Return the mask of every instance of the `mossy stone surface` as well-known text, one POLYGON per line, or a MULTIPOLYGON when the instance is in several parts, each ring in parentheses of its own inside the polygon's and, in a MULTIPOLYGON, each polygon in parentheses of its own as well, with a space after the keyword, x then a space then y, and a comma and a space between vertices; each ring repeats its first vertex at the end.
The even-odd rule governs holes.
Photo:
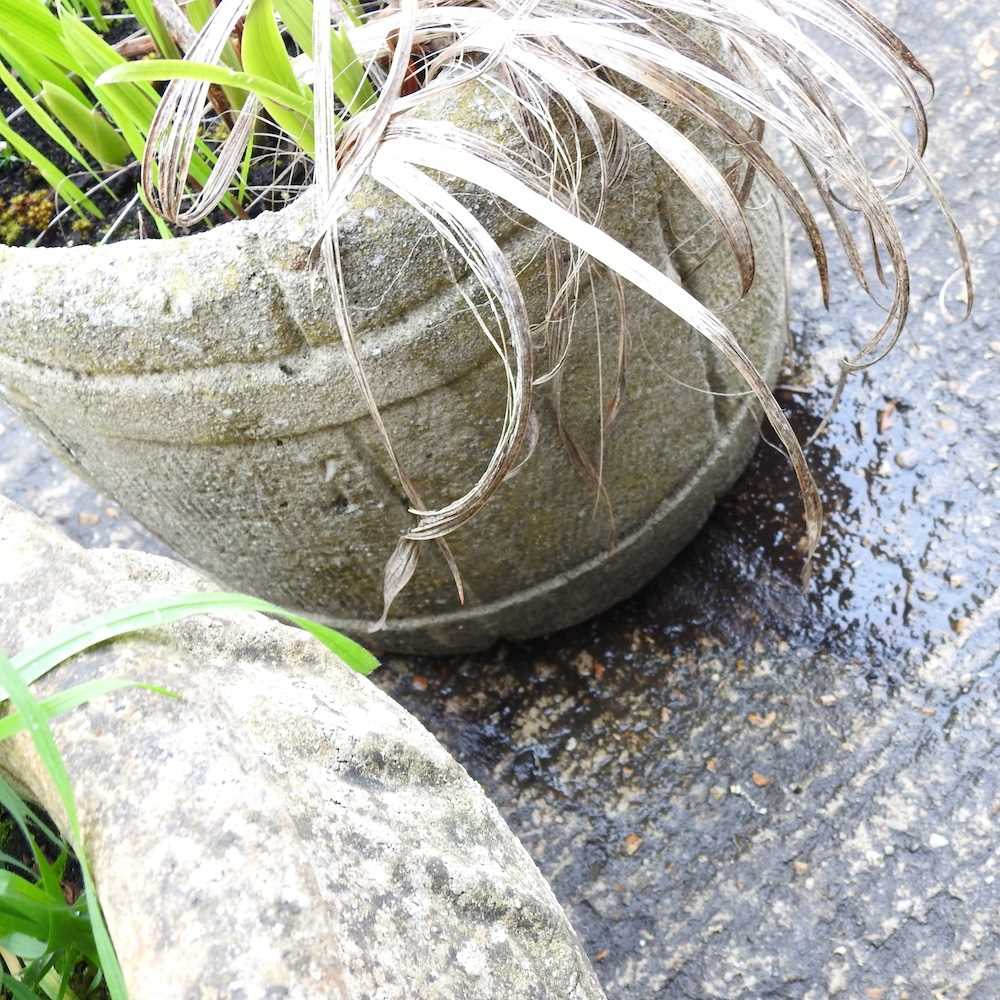
MULTIPOLYGON (((73 783, 88 856, 131 997, 147 1000, 273 1000, 413 1000, 434 997, 474 1000, 604 1000, 602 992, 567 917, 532 861, 477 785, 420 724, 368 680, 353 673, 302 631, 250 614, 224 618, 205 616, 106 643, 61 665, 33 686, 39 698, 99 678, 128 677, 172 690, 179 700, 133 689, 98 698, 52 724, 73 783)), ((33 516, 0 497, 0 648, 16 652, 75 621, 145 600, 213 588, 206 578, 165 558, 118 550, 84 550, 33 516)), ((0 766, 61 822, 60 802, 26 734, 0 743, 0 766)))

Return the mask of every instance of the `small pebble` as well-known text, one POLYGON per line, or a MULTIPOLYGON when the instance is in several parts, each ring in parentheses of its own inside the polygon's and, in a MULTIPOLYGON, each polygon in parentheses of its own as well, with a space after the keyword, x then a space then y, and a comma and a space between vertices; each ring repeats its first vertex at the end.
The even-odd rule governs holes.
POLYGON ((932 833, 928 839, 928 844, 931 849, 939 849, 949 845, 949 840, 939 833, 932 833))
POLYGON ((428 687, 428 680, 425 676, 419 675, 414 675, 411 679, 411 686, 418 691, 426 691, 428 687))
POLYGON ((579 676, 592 676, 596 661, 592 654, 586 651, 581 651, 577 656, 574 662, 579 676))
POLYGON ((90 512, 80 512, 78 515, 78 520, 81 525, 94 526, 100 523, 100 517, 98 514, 90 512))
POLYGON ((920 459, 919 452, 915 449, 906 449, 895 456, 896 465, 905 470, 911 470, 917 467, 920 459))
POLYGON ((623 848, 626 854, 630 856, 634 855, 638 850, 642 842, 642 838, 635 833, 631 833, 623 839, 623 848))

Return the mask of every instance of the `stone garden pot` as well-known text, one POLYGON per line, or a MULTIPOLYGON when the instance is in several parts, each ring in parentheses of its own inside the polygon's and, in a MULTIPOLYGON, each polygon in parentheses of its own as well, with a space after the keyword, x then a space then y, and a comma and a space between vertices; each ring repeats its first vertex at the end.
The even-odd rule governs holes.
MULTIPOLYGON (((130 996, 138 1000, 327 1000, 602 1000, 604 996, 574 931, 541 873, 478 786, 420 724, 366 679, 354 674, 303 632, 253 613, 232 617, 205 616, 105 643, 59 666, 32 686, 39 698, 92 679, 127 677, 166 687, 180 700, 133 689, 97 699, 55 720, 52 727, 72 779, 87 852, 130 996)), ((0 648, 13 653, 77 620, 144 600, 211 588, 204 576, 162 557, 121 550, 85 550, 0 496, 0 648)), ((66 829, 59 798, 25 733, 0 743, 0 769, 66 829)))
MULTIPOLYGON (((282 211, 181 239, 132 241, 96 248, 0 249, 0 383, 7 397, 65 461, 189 561, 225 583, 325 620, 378 648, 443 653, 484 647, 499 637, 524 638, 577 623, 631 593, 658 571, 699 530, 717 498, 741 472, 755 444, 760 414, 748 399, 707 395, 743 388, 728 369, 691 331, 638 291, 626 290, 629 342, 626 401, 606 442, 603 476, 614 513, 614 532, 558 437, 552 399, 540 390, 538 443, 533 456, 474 522, 449 537, 468 588, 461 607, 443 561, 431 545, 383 632, 366 634, 381 612, 382 568, 411 518, 348 368, 323 287, 309 261, 314 240, 308 207, 302 200, 282 211)), ((496 355, 465 307, 427 222, 384 190, 369 184, 359 189, 341 226, 346 284, 365 364, 402 462, 428 503, 450 502, 474 483, 492 452, 504 406, 504 388, 496 355)), ((752 216, 758 273, 750 296, 738 304, 733 263, 725 247, 712 248, 701 212, 670 171, 644 149, 636 148, 628 175, 612 196, 605 225, 614 235, 661 268, 677 264, 680 279, 696 297, 719 310, 768 379, 775 379, 786 343, 786 240, 778 206, 758 190, 752 216)), ((615 370, 617 315, 611 282, 597 278, 594 299, 585 291, 562 390, 564 423, 582 448, 597 456, 602 383, 606 406, 615 370)), ((544 316, 546 288, 541 231, 479 191, 466 196, 515 263, 533 319, 544 316)), ((499 131, 496 111, 478 90, 464 89, 439 110, 465 124, 499 131)), ((674 121, 714 158, 723 155, 703 129, 679 116, 674 121)))

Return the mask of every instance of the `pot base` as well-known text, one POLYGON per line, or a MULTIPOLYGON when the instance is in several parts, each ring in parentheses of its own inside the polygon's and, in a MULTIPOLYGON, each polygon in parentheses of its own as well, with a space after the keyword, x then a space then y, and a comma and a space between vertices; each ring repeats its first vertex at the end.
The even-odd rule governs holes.
MULTIPOLYGON (((431 655, 447 655, 482 651, 501 639, 520 640, 535 638, 578 624, 634 594, 659 573, 694 537, 705 524, 717 500, 729 490, 752 458, 760 426, 759 406, 744 399, 698 473, 665 499, 645 522, 607 550, 536 585, 496 601, 430 615, 393 618, 375 632, 375 622, 328 615, 312 609, 302 612, 350 635, 374 651, 431 655)), ((770 340, 770 351, 761 369, 770 383, 774 381, 784 356, 784 336, 770 340)))

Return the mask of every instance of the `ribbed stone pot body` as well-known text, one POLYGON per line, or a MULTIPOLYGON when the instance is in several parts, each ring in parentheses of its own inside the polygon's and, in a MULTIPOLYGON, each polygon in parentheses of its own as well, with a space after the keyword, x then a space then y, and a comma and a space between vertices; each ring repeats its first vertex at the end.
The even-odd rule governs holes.
MULTIPOLYGON (((543 633, 580 621, 634 591, 669 560, 702 525, 717 497, 740 474, 757 436, 759 413, 746 398, 711 395, 743 388, 732 371, 688 328, 635 288, 625 289, 627 325, 624 403, 607 434, 599 417, 615 393, 619 322, 615 286, 599 273, 585 280, 557 408, 551 384, 535 393, 539 435, 534 453, 473 522, 448 537, 465 579, 466 603, 461 607, 443 560, 431 545, 385 630, 368 636, 368 624, 380 616, 383 566, 412 517, 354 382, 311 251, 316 241, 307 198, 280 212, 173 241, 130 241, 104 247, 0 250, 0 386, 63 460, 119 502, 184 558, 226 583, 329 621, 381 648, 446 653, 543 633), (562 428, 601 473, 608 503, 597 503, 558 429, 562 428)), ((462 298, 479 294, 457 260, 445 265, 441 243, 425 220, 387 191, 367 182, 354 196, 340 224, 346 290, 365 367, 402 463, 428 504, 445 504, 465 492, 485 468, 500 430, 506 387, 496 353, 462 298)), ((603 227, 646 259, 673 272, 698 299, 718 309, 769 379, 776 377, 786 337, 785 242, 780 212, 766 194, 756 191, 752 222, 758 268, 752 293, 739 303, 732 258, 673 173, 638 144, 627 175, 612 194, 603 227)), ((545 233, 504 203, 477 189, 458 187, 461 199, 479 215, 513 262, 533 321, 546 312, 545 233)), ((468 126, 485 128, 509 144, 518 139, 484 91, 465 87, 437 110, 468 126)), ((720 164, 726 152, 692 122, 677 116, 673 121, 720 164)))

